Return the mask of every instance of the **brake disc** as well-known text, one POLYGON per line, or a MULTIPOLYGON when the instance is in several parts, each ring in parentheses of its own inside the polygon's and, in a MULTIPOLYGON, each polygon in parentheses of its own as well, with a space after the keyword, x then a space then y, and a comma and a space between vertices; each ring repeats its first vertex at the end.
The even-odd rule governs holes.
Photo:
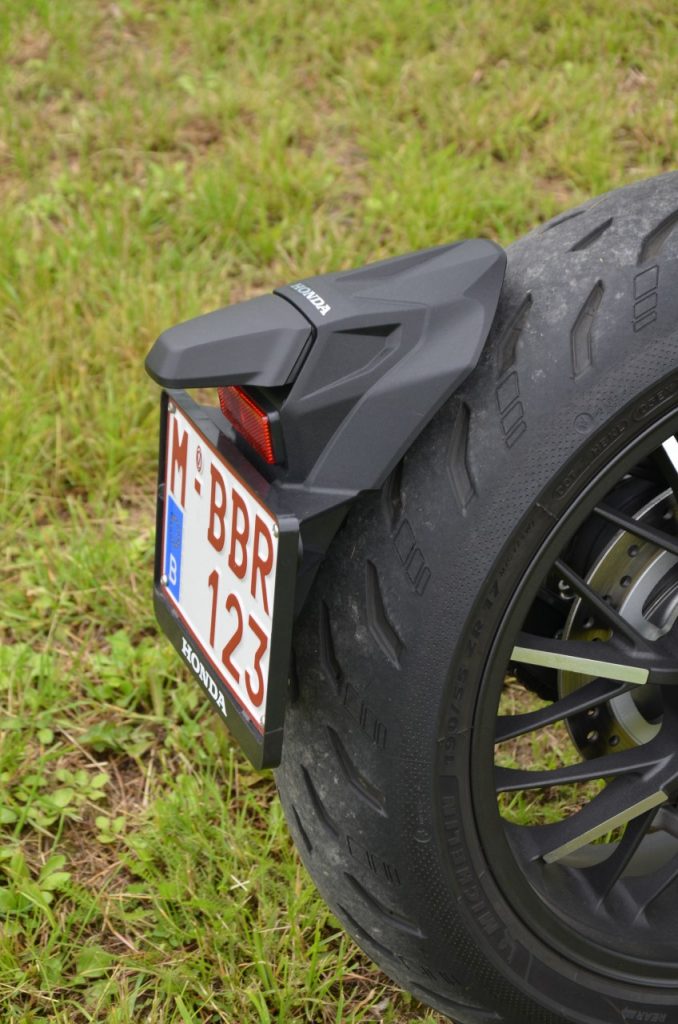
MULTIPOLYGON (((618 532, 593 564, 586 577, 587 582, 647 639, 654 641, 669 631, 678 617, 678 556, 660 549, 653 543, 625 532, 618 532)), ((568 720, 568 729, 573 742, 583 757, 588 758, 645 744, 657 734, 661 725, 661 699, 655 686, 645 686, 615 698, 606 704, 568 720)), ((609 631, 597 628, 580 598, 575 596, 563 629, 562 638, 600 642, 609 639, 609 631)), ((668 490, 656 496, 633 515, 635 520, 656 524, 676 516, 678 504, 672 491, 668 490)), ((558 671, 558 693, 561 698, 591 681, 592 677, 563 670, 558 671)), ((567 589, 561 584, 561 594, 567 598, 567 589)))

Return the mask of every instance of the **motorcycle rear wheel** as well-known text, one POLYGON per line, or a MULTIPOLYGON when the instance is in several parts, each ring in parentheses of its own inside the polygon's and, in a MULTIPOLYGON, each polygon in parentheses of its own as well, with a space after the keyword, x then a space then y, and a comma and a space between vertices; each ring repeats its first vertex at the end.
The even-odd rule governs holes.
POLYGON ((296 694, 286 716, 283 761, 276 778, 287 820, 303 861, 326 901, 358 944, 400 985, 459 1023, 678 1021, 678 604, 678 174, 668 174, 603 196, 541 227, 509 249, 507 275, 494 325, 479 366, 426 429, 382 490, 356 503, 323 564, 295 631, 296 694))

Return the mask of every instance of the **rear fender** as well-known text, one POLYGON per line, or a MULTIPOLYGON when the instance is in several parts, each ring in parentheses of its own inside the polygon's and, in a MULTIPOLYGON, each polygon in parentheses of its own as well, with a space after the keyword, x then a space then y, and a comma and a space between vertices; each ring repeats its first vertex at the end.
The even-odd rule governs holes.
MULTIPOLYGON (((264 296, 189 321, 162 333, 147 357, 146 368, 152 378, 168 390, 237 384, 257 388, 273 388, 279 402, 278 415, 285 448, 285 464, 271 470, 259 465, 272 511, 298 518, 303 551, 297 586, 297 608, 301 605, 317 567, 352 501, 363 492, 379 488, 435 413, 477 365, 496 311, 507 261, 503 250, 490 241, 472 240, 433 248, 348 271, 308 278, 264 296)), ((230 428, 217 410, 210 412, 222 433, 230 436, 230 428)))

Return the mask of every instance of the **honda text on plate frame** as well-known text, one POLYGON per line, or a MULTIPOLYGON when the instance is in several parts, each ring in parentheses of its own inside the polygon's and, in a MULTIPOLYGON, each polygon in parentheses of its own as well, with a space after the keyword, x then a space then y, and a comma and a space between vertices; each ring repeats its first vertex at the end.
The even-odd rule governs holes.
MULTIPOLYGON (((296 521, 285 521, 282 535, 279 522, 250 483, 246 482, 221 451, 229 443, 206 418, 198 424, 174 399, 166 402, 164 464, 161 468, 161 541, 157 559, 156 606, 162 601, 164 620, 169 616, 176 624, 171 639, 253 761, 260 766, 276 760, 277 734, 281 727, 287 687, 288 621, 291 612, 296 565, 289 566, 290 538, 296 551, 296 521), (278 627, 283 619, 285 634, 278 627)), ((197 420, 203 411, 194 406, 197 420)))

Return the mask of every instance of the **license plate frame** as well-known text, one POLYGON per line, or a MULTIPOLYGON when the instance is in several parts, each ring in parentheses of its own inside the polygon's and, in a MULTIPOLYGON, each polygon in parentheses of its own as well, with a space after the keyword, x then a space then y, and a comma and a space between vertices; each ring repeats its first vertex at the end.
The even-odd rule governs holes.
MULTIPOLYGON (((288 696, 296 578, 299 549, 299 523, 294 515, 271 505, 271 485, 244 457, 231 438, 221 430, 214 409, 198 405, 186 392, 163 392, 161 404, 154 585, 154 607, 159 624, 253 765, 258 769, 278 766, 281 757, 284 717, 288 696), (260 721, 238 696, 226 671, 221 668, 204 639, 176 599, 165 573, 167 509, 170 499, 167 476, 169 425, 175 415, 185 418, 206 447, 202 449, 231 476, 234 487, 243 488, 265 511, 277 527, 277 550, 271 612, 268 670, 260 721)), ((190 572, 190 567, 180 564, 179 573, 190 572)), ((187 458, 187 478, 192 464, 187 458)))

